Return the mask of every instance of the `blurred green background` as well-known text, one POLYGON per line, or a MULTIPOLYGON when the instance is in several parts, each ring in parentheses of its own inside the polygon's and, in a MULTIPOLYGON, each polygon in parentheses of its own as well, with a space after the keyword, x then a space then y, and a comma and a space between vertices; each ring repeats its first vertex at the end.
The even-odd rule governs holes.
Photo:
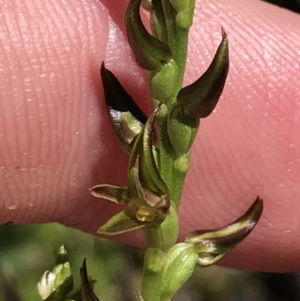
MULTIPOLYGON (((0 225, 0 301, 41 301, 36 288, 45 270, 52 269, 55 263, 56 253, 60 245, 64 244, 69 251, 70 260, 75 278, 75 287, 79 288, 79 269, 84 258, 87 257, 88 271, 92 278, 98 280, 95 287, 95 292, 102 301, 133 301, 135 292, 139 289, 142 261, 141 251, 131 247, 83 233, 77 230, 67 228, 57 224, 48 224, 44 225, 0 225)), ((181 301, 222 301, 226 300, 235 301, 300 301, 300 274, 295 273, 291 274, 252 273, 214 266, 204 269, 198 268, 191 279, 179 292, 174 300, 181 301)), ((272 0, 268 1, 292 10, 300 13, 300 0, 272 0)))
MULTIPOLYGON (((64 244, 68 250, 72 269, 75 279, 75 288, 79 289, 79 270, 84 258, 87 258, 88 271, 92 279, 98 280, 95 286, 95 292, 101 301, 135 301, 134 294, 139 290, 142 261, 142 253, 138 249, 100 238, 57 224, 46 224, 44 225, 1 225, 0 230, 0 301, 41 301, 37 289, 37 284, 46 270, 52 270, 55 264, 56 254, 60 245, 64 244)), ((279 274, 246 272, 237 270, 213 266, 208 268, 197 268, 189 282, 182 288, 174 299, 176 301, 222 301, 226 300, 235 301, 293 301, 300 300, 300 274, 279 274)))

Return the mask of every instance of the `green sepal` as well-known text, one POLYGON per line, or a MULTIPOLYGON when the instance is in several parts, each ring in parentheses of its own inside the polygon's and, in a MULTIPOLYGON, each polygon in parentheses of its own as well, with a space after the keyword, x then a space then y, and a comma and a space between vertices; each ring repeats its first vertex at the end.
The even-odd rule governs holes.
POLYGON ((73 289, 73 278, 68 257, 67 252, 64 246, 62 245, 59 250, 57 256, 56 264, 52 271, 45 272, 41 280, 38 285, 38 289, 41 296, 43 300, 50 301, 65 301, 68 295, 73 289))
POLYGON ((153 139, 155 135, 154 124, 158 113, 162 105, 163 104, 159 104, 152 113, 149 117, 143 129, 140 133, 136 139, 131 153, 129 165, 129 177, 131 169, 136 163, 137 157, 139 157, 139 179, 141 183, 142 187, 146 188, 156 193, 165 195, 169 195, 169 190, 167 186, 160 175, 155 160, 155 153, 156 149, 153 143, 153 139))
POLYGON ((229 52, 227 35, 222 28, 222 40, 219 46, 212 62, 205 73, 194 83, 180 90, 177 98, 178 102, 178 105, 181 105, 185 114, 197 118, 204 118, 210 115, 216 106, 224 87, 229 68, 229 52))
POLYGON ((153 7, 152 5, 152 1, 150 0, 141 0, 141 6, 147 11, 151 12, 153 7))
POLYGON ((119 204, 124 204, 128 205, 128 209, 119 213, 114 216, 101 227, 98 232, 105 235, 114 235, 131 231, 143 228, 145 225, 160 224, 167 215, 171 204, 169 194, 169 189, 161 177, 156 164, 154 152, 157 150, 153 142, 155 134, 154 127, 155 120, 161 106, 160 104, 152 113, 141 131, 135 140, 132 150, 129 164, 128 183, 128 187, 122 187, 105 184, 97 185, 91 188, 91 192, 93 196, 106 199, 119 204))
POLYGON ((100 301, 95 294, 93 290, 93 288, 95 281, 90 281, 88 276, 86 263, 86 259, 84 259, 82 266, 80 269, 81 283, 81 287, 80 291, 81 295, 81 301, 100 301))
POLYGON ((126 91, 115 76, 111 71, 105 68, 104 62, 102 62, 101 69, 101 75, 104 91, 106 103, 107 108, 109 116, 115 132, 120 144, 125 151, 131 152, 135 137, 138 135, 147 120, 146 116, 141 110, 132 98, 126 91))
POLYGON ((118 204, 123 204, 127 203, 127 197, 126 199, 127 193, 127 189, 128 188, 124 187, 115 186, 107 184, 102 184, 94 186, 90 190, 91 194, 95 197, 100 198, 102 198, 118 204))
POLYGON ((169 0, 171 4, 176 11, 177 13, 176 18, 176 22, 179 26, 183 28, 190 28, 193 22, 193 18, 195 6, 195 0, 169 0))
POLYGON ((187 115, 182 111, 182 106, 174 105, 170 112, 168 116, 168 123, 167 121, 168 129, 168 135, 171 143, 178 158, 189 153, 196 136, 199 126, 200 121, 199 118, 192 117, 187 115))
POLYGON ((141 170, 142 175, 146 173, 149 174, 152 180, 155 184, 161 194, 170 195, 169 190, 166 184, 162 178, 156 164, 155 159, 154 153, 155 149, 153 146, 154 127, 154 123, 162 105, 161 102, 155 109, 149 117, 145 125, 143 135, 143 151, 142 155, 146 166, 142 167, 142 172, 141 170))
POLYGON ((168 44, 168 36, 166 26, 166 21, 164 11, 163 9, 161 0, 152 0, 152 7, 150 15, 150 22, 152 34, 160 40, 166 44, 168 44))
POLYGON ((185 242, 194 245, 199 257, 198 261, 198 265, 203 266, 208 266, 216 262, 250 234, 257 223, 263 211, 263 201, 258 197, 245 214, 234 222, 222 228, 211 230, 199 230, 192 233, 186 238, 185 242))
POLYGON ((189 279, 192 274, 194 270, 198 260, 198 256, 193 245, 186 243, 178 243, 172 247, 169 251, 167 255, 167 262, 164 269, 163 274, 161 293, 161 297, 160 300, 165 301, 170 300, 171 298, 185 282, 189 279))
POLYGON ((129 198, 143 198, 143 195, 142 186, 140 182, 139 173, 139 155, 135 158, 135 162, 134 166, 131 167, 129 171, 128 184, 128 194, 129 198))
POLYGON ((127 192, 128 199, 130 200, 134 199, 133 203, 135 208, 140 208, 138 207, 143 206, 146 204, 152 207, 156 207, 158 212, 162 214, 167 214, 170 206, 170 201, 166 195, 160 195, 146 188, 142 187, 140 180, 139 173, 139 155, 136 159, 136 164, 131 168, 129 176, 129 184, 127 192))
POLYGON ((146 224, 147 226, 148 222, 144 222, 138 221, 135 217, 130 214, 128 214, 128 211, 123 210, 112 217, 103 225, 98 229, 98 233, 103 235, 112 236, 137 230, 142 229, 146 224))
POLYGON ((147 70, 155 70, 159 69, 171 59, 172 55, 171 51, 168 45, 167 45, 148 33, 142 22, 139 11, 141 3, 141 0, 131 0, 127 8, 125 15, 125 26, 129 43, 135 56, 137 63, 143 68, 147 70))

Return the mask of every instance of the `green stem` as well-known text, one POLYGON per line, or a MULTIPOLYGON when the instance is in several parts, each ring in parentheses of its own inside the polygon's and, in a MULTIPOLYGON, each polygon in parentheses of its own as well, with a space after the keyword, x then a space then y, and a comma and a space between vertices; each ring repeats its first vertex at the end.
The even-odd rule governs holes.
POLYGON ((165 219, 160 225, 147 228, 144 229, 144 233, 147 243, 147 247, 159 249, 164 252, 168 252, 169 249, 174 246, 178 238, 179 228, 179 224, 177 212, 173 202, 171 204, 170 211, 168 215, 165 219))
POLYGON ((180 28, 176 22, 176 12, 168 0, 153 0, 153 4, 155 9, 152 16, 157 23, 153 22, 154 34, 159 35, 156 37, 167 43, 171 49, 173 58, 178 68, 176 77, 172 78, 174 83, 170 94, 166 93, 158 93, 155 87, 159 87, 159 83, 170 83, 170 77, 168 73, 163 73, 164 70, 159 70, 153 71, 148 74, 148 81, 151 92, 153 106, 156 107, 158 102, 163 102, 158 118, 159 128, 159 149, 158 166, 160 174, 170 190, 170 197, 173 202, 171 208, 170 213, 165 219, 163 223, 158 226, 143 229, 147 244, 147 248, 145 252, 141 296, 148 301, 161 301, 161 297, 162 277, 167 258, 167 253, 175 244, 178 238, 178 221, 177 210, 180 200, 184 181, 187 171, 188 164, 184 164, 189 156, 180 159, 176 158, 169 139, 167 124, 167 116, 171 107, 177 100, 177 96, 182 86, 186 62, 188 34, 188 29, 180 28), (152 81, 155 75, 160 75, 158 85, 152 81))
POLYGON ((177 95, 178 93, 182 87, 183 83, 183 79, 186 65, 187 54, 188 40, 188 36, 189 30, 176 26, 176 31, 175 50, 171 49, 174 53, 174 59, 177 64, 178 68, 178 79, 177 84, 178 82, 177 91, 177 95))
MULTIPOLYGON (((167 43, 171 49, 173 58, 177 66, 178 70, 177 76, 171 97, 167 99, 158 99, 167 105, 168 109, 177 101, 177 95, 182 87, 184 73, 185 69, 187 53, 188 35, 189 30, 181 27, 176 22, 176 12, 168 0, 161 0, 161 7, 163 10, 164 18, 160 17, 161 21, 163 18, 167 36, 167 43)), ((162 177, 171 191, 171 198, 177 205, 179 204, 182 192, 182 185, 183 185, 187 170, 185 172, 175 167, 174 156, 168 135, 166 117, 169 111, 165 111, 160 113, 160 152, 159 167, 162 177)), ((164 82, 169 82, 170 78, 161 79, 164 82)), ((151 73, 150 77, 153 77, 155 73, 151 73)), ((154 106, 157 100, 153 99, 154 106)), ((158 4, 156 4, 157 8, 158 4)))
POLYGON ((189 29, 181 28, 176 22, 176 17, 177 13, 172 6, 168 0, 162 0, 162 5, 164 12, 166 22, 166 26, 168 39, 168 44, 172 52, 172 56, 178 67, 178 77, 176 93, 175 92, 176 96, 182 87, 183 82, 183 78, 186 64, 188 44, 188 39, 189 29))
POLYGON ((147 243, 147 248, 144 255, 143 277, 142 282, 142 288, 141 293, 143 298, 148 301, 160 301, 160 294, 162 283, 162 276, 163 272, 167 259, 167 254, 169 250, 176 242, 178 238, 179 226, 178 220, 178 216, 173 204, 170 209, 170 213, 163 222, 163 223, 158 226, 153 227, 144 229, 144 233, 147 243))
POLYGON ((169 139, 167 129, 167 107, 165 106, 163 107, 162 107, 161 111, 158 117, 160 134, 160 156, 159 160, 160 164, 159 167, 161 175, 163 179, 169 188, 171 188, 172 178, 172 170, 173 162, 171 154, 172 150, 172 148, 169 139))
POLYGON ((167 258, 167 254, 157 248, 147 248, 144 255, 144 259, 143 274, 141 294, 144 300, 151 301, 160 301, 160 296, 163 270, 166 263, 167 258))
POLYGON ((153 0, 152 2, 153 6, 153 10, 151 13, 151 18, 150 16, 151 22, 151 28, 153 35, 166 44, 168 44, 168 40, 166 26, 165 18, 162 6, 161 0, 153 0))
POLYGON ((176 24, 175 22, 176 12, 173 8, 169 1, 170 0, 161 0, 163 10, 165 18, 166 30, 167 32, 168 44, 172 51, 172 55, 174 59, 174 55, 173 50, 175 48, 176 44, 176 35, 175 37, 176 31, 176 24))
POLYGON ((190 163, 190 155, 189 153, 183 156, 182 156, 176 160, 175 161, 173 166, 172 177, 172 184, 170 188, 171 194, 171 198, 178 207, 180 202, 185 178, 190 166, 189 161, 190 163))

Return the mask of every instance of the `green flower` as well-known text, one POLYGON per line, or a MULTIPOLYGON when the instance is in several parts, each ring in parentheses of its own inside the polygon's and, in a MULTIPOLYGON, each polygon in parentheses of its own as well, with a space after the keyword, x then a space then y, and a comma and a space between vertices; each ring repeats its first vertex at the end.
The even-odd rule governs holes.
POLYGON ((165 218, 169 212, 170 205, 169 190, 162 178, 158 170, 155 159, 158 155, 159 150, 155 144, 155 136, 154 124, 161 105, 156 108, 144 124, 143 123, 145 116, 123 88, 112 73, 105 68, 103 63, 101 70, 108 110, 109 115, 118 138, 122 147, 131 153, 128 171, 128 183, 127 187, 123 187, 106 184, 97 185, 91 188, 91 192, 93 196, 111 201, 120 204, 128 205, 126 209, 120 212, 107 221, 97 232, 107 235, 113 235, 135 230, 146 227, 160 224, 165 218), (115 93, 118 89, 119 93, 115 93))

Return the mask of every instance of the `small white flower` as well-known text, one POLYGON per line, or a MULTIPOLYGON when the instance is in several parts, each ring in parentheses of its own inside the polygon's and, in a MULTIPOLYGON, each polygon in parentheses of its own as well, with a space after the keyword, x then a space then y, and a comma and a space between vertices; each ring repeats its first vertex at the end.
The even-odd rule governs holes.
POLYGON ((49 296, 54 290, 54 288, 55 274, 50 271, 46 271, 43 275, 41 280, 38 284, 38 291, 43 300, 47 299, 49 296))

